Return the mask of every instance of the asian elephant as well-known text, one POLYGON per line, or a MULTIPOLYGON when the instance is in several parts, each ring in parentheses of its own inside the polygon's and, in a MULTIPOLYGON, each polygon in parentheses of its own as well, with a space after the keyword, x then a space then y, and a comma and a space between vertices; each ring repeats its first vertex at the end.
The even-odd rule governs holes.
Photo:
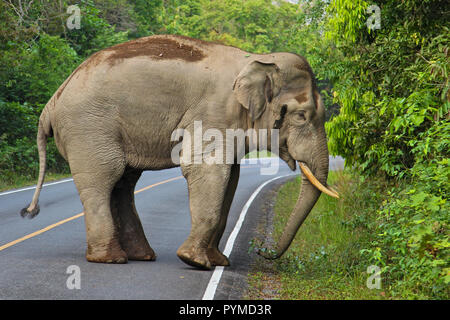
MULTIPOLYGON (((156 256, 146 238, 134 204, 134 188, 143 170, 158 170, 178 166, 172 159, 171 151, 174 146, 171 136, 175 129, 193 130, 193 121, 202 121, 203 128, 228 129, 279 129, 279 150, 274 150, 294 171, 298 162, 303 172, 301 193, 272 258, 280 257, 289 246, 299 228, 322 192, 338 196, 326 186, 329 162, 326 135, 324 128, 325 111, 310 66, 303 57, 290 53, 256 54, 245 52, 237 48, 176 35, 157 35, 129 41, 95 53, 80 65, 59 88, 46 105, 40 116, 37 138, 40 166, 37 188, 31 203, 20 212, 22 216, 33 217, 39 213, 38 199, 45 175, 47 138, 53 136, 59 152, 67 160, 84 208, 87 240, 86 259, 92 262, 125 263, 129 260, 154 260, 156 256)), ((192 224, 190 235, 177 251, 179 258, 187 264, 204 269, 229 265, 229 260, 217 248, 225 227, 228 213, 238 182, 240 166, 236 158, 233 164, 181 164, 182 174, 187 179, 192 224)))

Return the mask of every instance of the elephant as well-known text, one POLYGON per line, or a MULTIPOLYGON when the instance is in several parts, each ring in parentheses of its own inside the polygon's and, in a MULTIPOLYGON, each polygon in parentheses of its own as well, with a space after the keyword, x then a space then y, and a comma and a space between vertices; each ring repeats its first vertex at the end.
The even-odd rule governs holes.
POLYGON ((37 187, 31 203, 19 213, 24 217, 32 218, 39 213, 38 199, 46 171, 46 144, 49 137, 53 137, 59 152, 68 163, 84 209, 87 241, 86 259, 91 262, 108 263, 125 263, 129 260, 155 260, 156 256, 148 242, 134 204, 134 188, 143 170, 159 170, 180 166, 188 187, 191 227, 189 236, 177 251, 177 256, 186 264, 202 269, 210 269, 215 266, 229 266, 229 259, 218 248, 239 179, 240 162, 211 164, 201 163, 175 163, 170 155, 174 144, 170 136, 177 129, 193 131, 193 121, 202 121, 204 128, 215 128, 224 132, 227 128, 265 130, 278 129, 278 150, 272 150, 295 171, 297 162, 302 171, 301 191, 296 205, 275 249, 266 251, 266 258, 278 258, 288 249, 297 231, 322 193, 337 197, 337 193, 327 186, 329 160, 326 135, 324 126, 325 112, 312 69, 305 58, 293 53, 281 52, 265 54, 250 53, 234 47, 177 35, 155 35, 125 42, 97 52, 81 63, 56 91, 44 108, 39 118, 37 140, 40 166, 37 187))

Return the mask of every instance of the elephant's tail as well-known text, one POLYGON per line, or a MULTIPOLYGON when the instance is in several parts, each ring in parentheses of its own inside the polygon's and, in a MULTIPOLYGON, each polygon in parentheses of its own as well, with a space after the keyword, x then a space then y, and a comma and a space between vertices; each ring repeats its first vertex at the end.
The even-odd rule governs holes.
POLYGON ((35 217, 39 213, 40 209, 38 204, 40 192, 43 186, 46 169, 46 152, 47 138, 52 136, 52 129, 47 105, 42 112, 39 122, 38 129, 37 138, 37 142, 39 157, 39 174, 38 181, 34 195, 32 200, 30 204, 25 208, 20 211, 20 215, 24 218, 26 217, 30 219, 35 217))

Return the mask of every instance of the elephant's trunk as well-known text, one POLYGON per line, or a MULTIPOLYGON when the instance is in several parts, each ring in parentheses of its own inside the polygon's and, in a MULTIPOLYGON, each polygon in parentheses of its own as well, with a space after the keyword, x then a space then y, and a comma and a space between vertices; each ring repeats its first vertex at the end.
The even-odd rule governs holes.
POLYGON ((329 195, 337 198, 338 194, 326 187, 326 183, 328 174, 328 168, 329 164, 328 151, 325 143, 325 148, 321 148, 319 157, 316 157, 314 175, 305 163, 299 162, 299 165, 302 171, 302 179, 301 190, 299 197, 295 206, 284 229, 280 239, 275 249, 269 250, 265 249, 259 251, 259 254, 268 259, 277 259, 287 250, 294 238, 298 230, 310 212, 320 196, 321 192, 327 193, 329 195))

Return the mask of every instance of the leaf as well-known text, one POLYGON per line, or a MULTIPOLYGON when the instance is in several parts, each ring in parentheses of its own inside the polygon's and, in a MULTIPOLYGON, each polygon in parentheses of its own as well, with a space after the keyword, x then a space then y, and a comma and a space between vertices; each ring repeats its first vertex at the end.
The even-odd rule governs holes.
POLYGON ((415 126, 419 126, 424 120, 425 118, 424 116, 412 115, 410 118, 414 124, 415 126))
POLYGON ((418 193, 411 196, 410 199, 412 201, 411 204, 413 206, 417 206, 422 205, 424 201, 427 197, 427 194, 424 192, 422 191, 418 193))

